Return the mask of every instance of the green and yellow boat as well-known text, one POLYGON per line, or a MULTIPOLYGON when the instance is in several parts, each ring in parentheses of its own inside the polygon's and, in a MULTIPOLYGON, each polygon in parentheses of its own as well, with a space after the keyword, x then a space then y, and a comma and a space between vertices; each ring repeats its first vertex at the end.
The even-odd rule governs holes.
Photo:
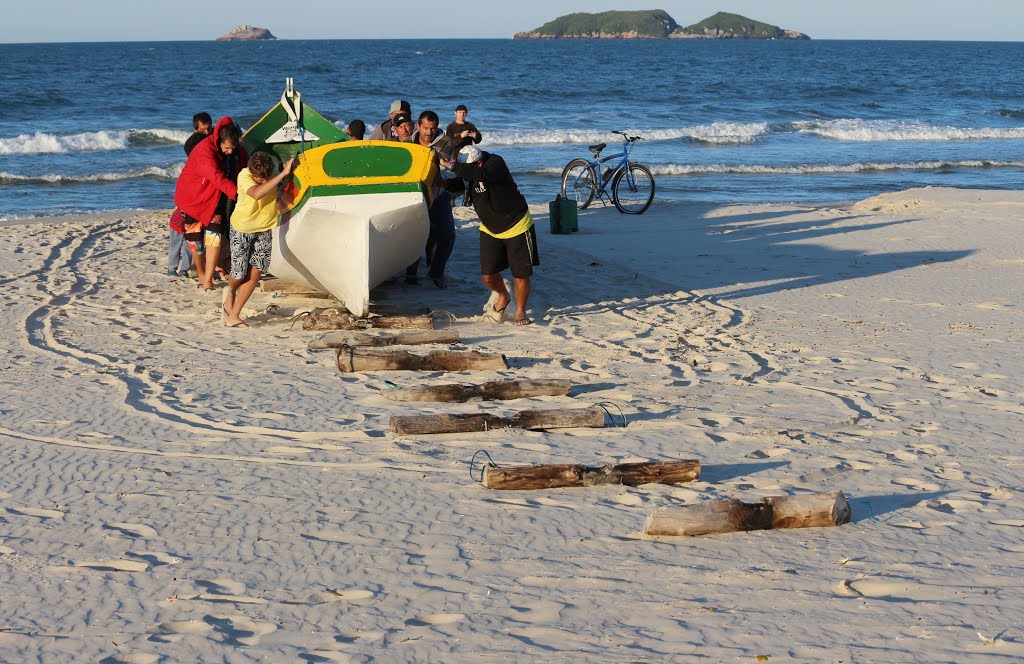
POLYGON ((305 284, 335 296, 353 315, 367 316, 370 290, 414 262, 423 250, 429 229, 430 184, 438 174, 430 149, 414 144, 383 141, 351 141, 341 129, 302 102, 289 80, 281 100, 243 135, 242 144, 250 154, 261 151, 274 154, 283 162, 295 154, 301 155, 292 180, 285 189, 289 203, 275 231, 270 272, 283 280, 305 284))

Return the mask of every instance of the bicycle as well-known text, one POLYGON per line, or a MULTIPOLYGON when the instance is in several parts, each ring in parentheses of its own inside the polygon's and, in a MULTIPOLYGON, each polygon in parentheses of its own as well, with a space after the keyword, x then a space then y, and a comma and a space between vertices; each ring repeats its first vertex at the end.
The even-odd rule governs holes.
POLYGON ((623 137, 623 152, 602 158, 601 153, 608 143, 587 146, 594 156, 593 160, 578 158, 569 162, 561 172, 561 197, 574 199, 580 209, 585 209, 593 202, 595 195, 605 201, 609 195, 617 210, 625 214, 643 214, 652 203, 655 192, 655 183, 653 175, 647 167, 628 160, 635 142, 644 139, 639 136, 629 136, 623 131, 611 131, 623 137), (613 166, 607 163, 619 159, 613 166))

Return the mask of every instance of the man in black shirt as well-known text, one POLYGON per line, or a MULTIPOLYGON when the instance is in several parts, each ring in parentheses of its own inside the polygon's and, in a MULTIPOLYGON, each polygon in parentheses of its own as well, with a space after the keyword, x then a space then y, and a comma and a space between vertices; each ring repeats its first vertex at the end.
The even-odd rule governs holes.
POLYGON ((483 283, 493 292, 485 308, 485 316, 500 323, 503 319, 503 313, 511 300, 511 296, 500 273, 509 268, 513 276, 516 305, 515 325, 527 325, 532 322, 527 316, 526 306, 531 289, 530 279, 534 266, 540 265, 537 247, 536 233, 526 200, 520 192, 505 162, 499 155, 482 151, 474 145, 466 145, 459 153, 457 163, 452 163, 443 158, 439 160, 440 166, 469 181, 474 208, 480 220, 480 264, 483 283))

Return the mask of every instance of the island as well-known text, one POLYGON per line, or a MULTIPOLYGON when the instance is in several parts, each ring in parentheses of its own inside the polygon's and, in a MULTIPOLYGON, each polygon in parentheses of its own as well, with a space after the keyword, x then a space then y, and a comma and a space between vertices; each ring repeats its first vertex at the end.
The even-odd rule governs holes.
POLYGON ((803 40, 810 39, 808 35, 726 12, 720 12, 698 23, 682 27, 665 10, 611 11, 599 13, 574 13, 557 18, 532 31, 515 33, 514 39, 719 39, 803 40))
POLYGON ((274 40, 277 38, 266 28, 256 27, 248 25, 239 25, 234 28, 227 34, 217 37, 217 41, 242 41, 265 40, 274 40))

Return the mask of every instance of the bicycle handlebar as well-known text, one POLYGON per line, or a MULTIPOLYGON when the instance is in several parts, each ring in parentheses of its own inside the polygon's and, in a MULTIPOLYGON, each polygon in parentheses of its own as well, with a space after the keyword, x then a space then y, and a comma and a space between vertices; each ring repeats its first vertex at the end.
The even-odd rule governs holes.
POLYGON ((612 130, 612 132, 610 133, 622 135, 627 142, 633 142, 641 140, 645 140, 640 136, 631 136, 627 135, 624 131, 612 130))

